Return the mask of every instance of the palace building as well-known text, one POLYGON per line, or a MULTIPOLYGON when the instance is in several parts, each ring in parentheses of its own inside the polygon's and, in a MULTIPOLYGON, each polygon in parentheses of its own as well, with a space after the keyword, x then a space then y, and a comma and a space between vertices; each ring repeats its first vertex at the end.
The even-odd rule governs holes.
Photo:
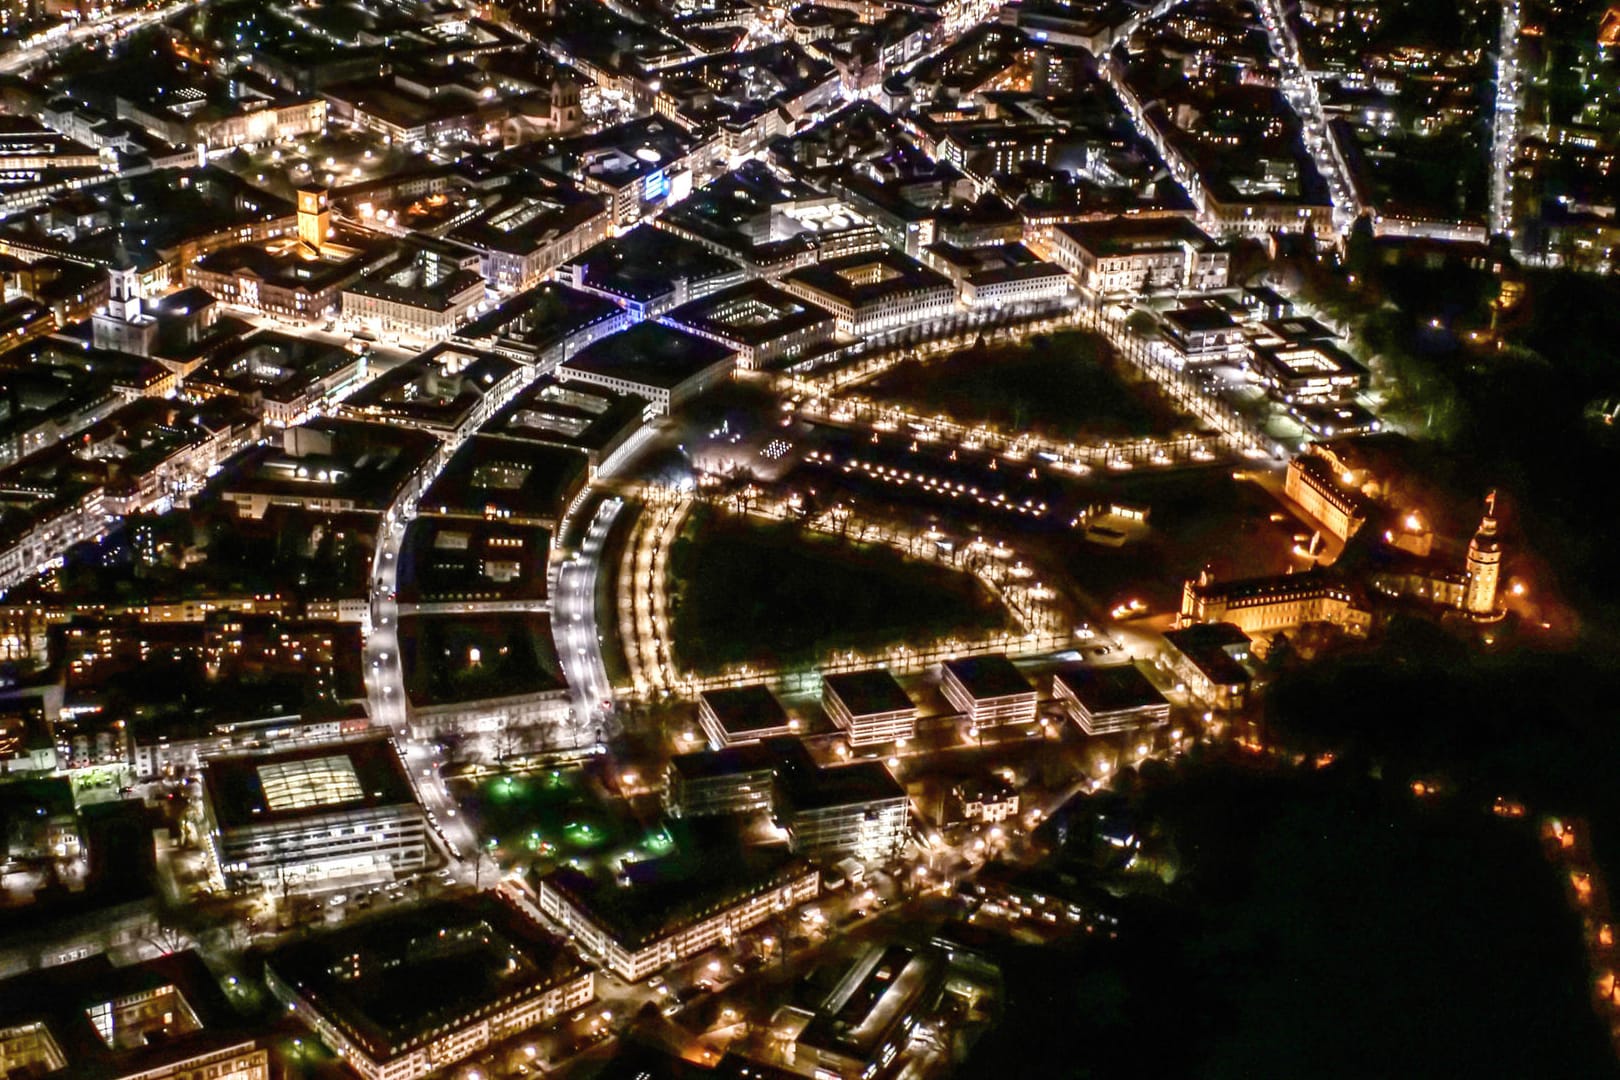
POLYGON ((1180 619, 1182 627, 1198 623, 1229 622, 1251 636, 1296 628, 1309 623, 1328 623, 1356 636, 1364 635, 1371 626, 1371 613, 1357 592, 1347 584, 1319 571, 1215 582, 1206 569, 1197 579, 1185 582, 1180 619))

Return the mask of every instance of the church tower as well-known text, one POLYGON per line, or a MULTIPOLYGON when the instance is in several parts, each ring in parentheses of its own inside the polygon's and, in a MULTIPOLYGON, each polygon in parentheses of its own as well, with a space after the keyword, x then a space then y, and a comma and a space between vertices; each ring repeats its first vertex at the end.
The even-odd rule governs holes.
POLYGON ((1495 516, 1496 493, 1494 491, 1487 497, 1485 514, 1476 533, 1469 544, 1466 560, 1467 581, 1463 601, 1463 609, 1470 617, 1481 620, 1489 620, 1501 616, 1496 604, 1499 581, 1502 549, 1497 533, 1497 522, 1495 516))
POLYGON ((124 352, 150 358, 157 332, 156 318, 143 311, 139 285, 139 276, 133 263, 121 257, 109 271, 109 298, 106 306, 92 314, 92 344, 97 348, 124 352))

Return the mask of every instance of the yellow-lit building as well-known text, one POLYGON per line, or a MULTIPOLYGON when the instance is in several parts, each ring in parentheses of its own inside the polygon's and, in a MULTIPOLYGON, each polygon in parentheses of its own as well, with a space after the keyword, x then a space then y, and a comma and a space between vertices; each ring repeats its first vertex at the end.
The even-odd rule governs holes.
POLYGON ((1341 484, 1339 477, 1325 458, 1315 454, 1304 454, 1290 461, 1285 474, 1284 493, 1307 516, 1322 527, 1324 532, 1342 542, 1355 535, 1366 522, 1368 501, 1360 492, 1341 484))
POLYGON ((1487 498, 1487 511, 1469 545, 1465 565, 1467 578, 1462 607, 1471 618, 1488 621, 1500 618, 1502 613, 1497 604, 1502 547, 1498 537, 1495 510, 1496 495, 1493 491, 1487 498))
POLYGON ((1273 633, 1313 623, 1327 623, 1358 637, 1365 634, 1371 626, 1371 612, 1354 588, 1319 571, 1294 574, 1252 578, 1216 583, 1206 570, 1199 578, 1185 582, 1179 625, 1186 626, 1198 623, 1229 622, 1249 636, 1273 633))

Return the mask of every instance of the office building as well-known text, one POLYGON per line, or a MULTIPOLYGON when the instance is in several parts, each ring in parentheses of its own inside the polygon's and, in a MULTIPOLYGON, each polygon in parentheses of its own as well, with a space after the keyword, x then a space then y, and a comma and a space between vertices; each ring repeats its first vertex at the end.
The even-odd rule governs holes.
POLYGON ((914 735, 917 710, 910 698, 888 670, 870 669, 865 671, 828 675, 823 677, 822 705, 828 716, 847 735, 850 745, 854 746, 908 739, 914 735))
POLYGON ((1097 735, 1135 731, 1163 725, 1169 721, 1170 705, 1163 696, 1133 663, 1100 666, 1080 664, 1062 667, 1053 675, 1053 696, 1086 735, 1097 735))
POLYGON ((209 760, 204 772, 202 811, 206 840, 216 873, 225 883, 304 890, 389 881, 427 866, 431 851, 424 811, 417 802, 403 763, 390 740, 378 739, 309 747, 281 753, 220 757, 209 760))
POLYGON ((977 728, 1032 722, 1037 718, 1037 692, 1015 665, 1002 654, 989 654, 943 662, 941 689, 947 700, 977 728))
POLYGON ((699 697, 698 718, 712 748, 721 749, 787 735, 797 728, 796 722, 790 719, 780 703, 763 683, 746 686, 703 691, 699 697))
POLYGON ((775 780, 778 757, 768 746, 753 742, 719 750, 701 751, 675 755, 666 768, 664 794, 665 810, 674 818, 716 815, 738 815, 771 811, 775 801, 775 780))

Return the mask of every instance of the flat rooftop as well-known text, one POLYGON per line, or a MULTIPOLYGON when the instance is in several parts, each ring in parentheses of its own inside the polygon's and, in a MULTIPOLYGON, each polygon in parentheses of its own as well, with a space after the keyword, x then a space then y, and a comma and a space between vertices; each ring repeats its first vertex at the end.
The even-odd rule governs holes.
POLYGON ((1163 636, 1170 645, 1184 655, 1216 684, 1227 686, 1246 685, 1252 681, 1249 671, 1232 655, 1232 651, 1247 650, 1252 639, 1233 623, 1218 622, 1197 624, 1165 632, 1163 636))
POLYGON ((1278 347, 1256 346, 1254 352, 1274 366, 1285 378, 1306 379, 1340 375, 1360 376, 1366 374, 1366 368, 1342 350, 1324 340, 1278 347))
POLYGON ((799 740, 791 738, 777 738, 765 744, 778 756, 777 774, 781 792, 792 810, 813 810, 852 806, 906 798, 906 791, 880 759, 820 768, 799 740))
POLYGON ((598 341, 565 362, 562 368, 618 379, 671 392, 690 379, 734 357, 736 353, 727 346, 675 328, 651 322, 642 322, 622 332, 598 341))
POLYGON ((1059 223, 1054 227, 1086 250, 1100 257, 1119 256, 1185 246, 1201 251, 1217 247, 1216 242, 1187 218, 1179 216, 1152 218, 1117 217, 1106 221, 1075 223, 1059 223))
POLYGON ((834 320, 833 314, 808 301, 799 298, 765 281, 756 279, 729 288, 678 307, 664 316, 665 321, 750 346, 758 345, 824 323, 830 327, 834 320))
POLYGON ((320 745, 280 754, 231 756, 210 759, 204 772, 204 790, 220 828, 243 828, 388 806, 415 805, 415 795, 401 759, 389 738, 377 738, 357 742, 320 745))
POLYGON ((1034 693, 1034 688, 1016 666, 1003 654, 988 654, 945 661, 943 665, 975 700, 987 700, 1014 695, 1034 693))
POLYGON ((1162 319, 1175 330, 1182 333, 1210 332, 1234 329, 1237 325, 1231 315, 1217 307, 1205 305, 1177 309, 1163 314, 1162 319))
POLYGON ((570 183, 555 181, 540 190, 523 192, 502 199, 480 216, 452 230, 448 238, 478 250, 523 255, 555 242, 558 237, 582 226, 604 211, 605 205, 600 199, 580 191, 570 183))
POLYGON ((703 691, 701 699, 714 713, 721 727, 729 734, 743 735, 776 729, 785 729, 788 725, 788 716, 778 700, 764 684, 703 691))
POLYGON ((1100 666, 1077 664, 1057 669, 1053 679, 1066 687, 1089 712, 1095 715, 1129 711, 1167 705, 1166 700, 1134 663, 1100 666))
POLYGON ((587 470, 586 456, 575 449, 477 434, 466 441, 418 503, 423 513, 461 514, 477 517, 518 517, 535 520, 555 520, 564 508, 563 502, 587 470))
POLYGON ((188 382, 218 387, 243 397, 254 395, 270 401, 289 402, 306 393, 310 387, 335 373, 359 363, 359 358, 341 346, 275 331, 261 331, 248 338, 228 344, 191 376, 188 382))
POLYGON ((326 418, 284 430, 282 443, 253 447, 231 460, 211 487, 228 495, 258 495, 302 500, 327 499, 351 500, 357 510, 383 511, 406 481, 440 444, 432 434, 397 427, 326 418))
POLYGON ((852 255, 804 267, 789 274, 787 279, 857 307, 881 302, 894 295, 930 288, 954 289, 949 279, 912 258, 895 251, 886 249, 881 251, 852 255))
POLYGON ((906 790, 893 776, 882 761, 863 761, 811 770, 786 769, 780 774, 789 803, 796 810, 815 810, 854 806, 906 798, 906 790))
POLYGON ((809 1046, 829 1049, 865 1062, 912 1009, 938 984, 938 965, 931 958, 905 945, 873 945, 862 951, 818 1009, 816 1017, 800 1035, 799 1041, 809 1046))
POLYGON ((891 673, 882 669, 869 669, 864 671, 828 675, 823 677, 824 686, 837 697, 853 716, 857 717, 913 709, 915 705, 891 673))
POLYGON ((345 281, 389 255, 396 242, 390 239, 344 234, 318 251, 292 237, 281 237, 257 243, 246 243, 218 249, 199 258, 196 265, 203 270, 228 276, 249 273, 265 283, 286 289, 316 292, 345 281))
POLYGON ((1294 344, 1335 340, 1337 336, 1331 329, 1312 317, 1297 315, 1263 322, 1259 325, 1266 336, 1287 344, 1294 344))
POLYGON ((779 761, 779 755, 767 745, 760 743, 749 743, 717 750, 704 750, 674 755, 670 762, 671 767, 685 780, 698 780, 775 770, 779 761))
POLYGON ((550 374, 536 380, 482 427, 484 433, 573 448, 590 453, 598 453, 612 445, 627 428, 640 425, 650 404, 646 398, 575 380, 564 382, 550 374))
POLYGON ((455 428, 467 419, 491 390, 519 368, 515 361, 452 344, 441 344, 371 381, 346 399, 343 408, 360 414, 391 418, 444 428, 455 428))
POLYGON ((374 1058, 387 1059, 412 1049, 450 1028, 456 1028, 512 996, 544 990, 582 975, 587 970, 564 946, 507 904, 485 894, 460 902, 440 902, 374 919, 279 948, 267 958, 267 966, 281 979, 295 987, 319 1011, 363 1044, 374 1058))
POLYGON ((62 1064, 29 1058, 26 1050, 8 1060, 10 1077, 60 1075, 82 1080, 108 1080, 159 1072, 172 1063, 254 1040, 197 952, 190 950, 118 968, 104 954, 35 971, 0 982, 0 1031, 34 1027, 62 1057, 62 1064), (153 1009, 131 1009, 114 1003, 150 995, 153 1009))
POLYGON ((647 301, 673 291, 678 280, 702 280, 740 271, 738 264, 700 244, 651 225, 640 225, 621 236, 601 242, 574 261, 582 272, 581 283, 610 294, 634 301, 647 301))
POLYGON ((462 327, 458 334, 462 339, 509 338, 541 352, 579 332, 618 316, 622 310, 618 305, 603 297, 556 282, 545 282, 508 299, 496 308, 462 327))
POLYGON ((626 947, 635 950, 757 893, 786 883, 810 871, 808 863, 789 854, 784 847, 748 845, 738 824, 724 817, 668 821, 665 826, 676 847, 670 854, 627 865, 621 877, 601 870, 591 875, 566 865, 551 871, 543 880, 570 898, 626 947))

